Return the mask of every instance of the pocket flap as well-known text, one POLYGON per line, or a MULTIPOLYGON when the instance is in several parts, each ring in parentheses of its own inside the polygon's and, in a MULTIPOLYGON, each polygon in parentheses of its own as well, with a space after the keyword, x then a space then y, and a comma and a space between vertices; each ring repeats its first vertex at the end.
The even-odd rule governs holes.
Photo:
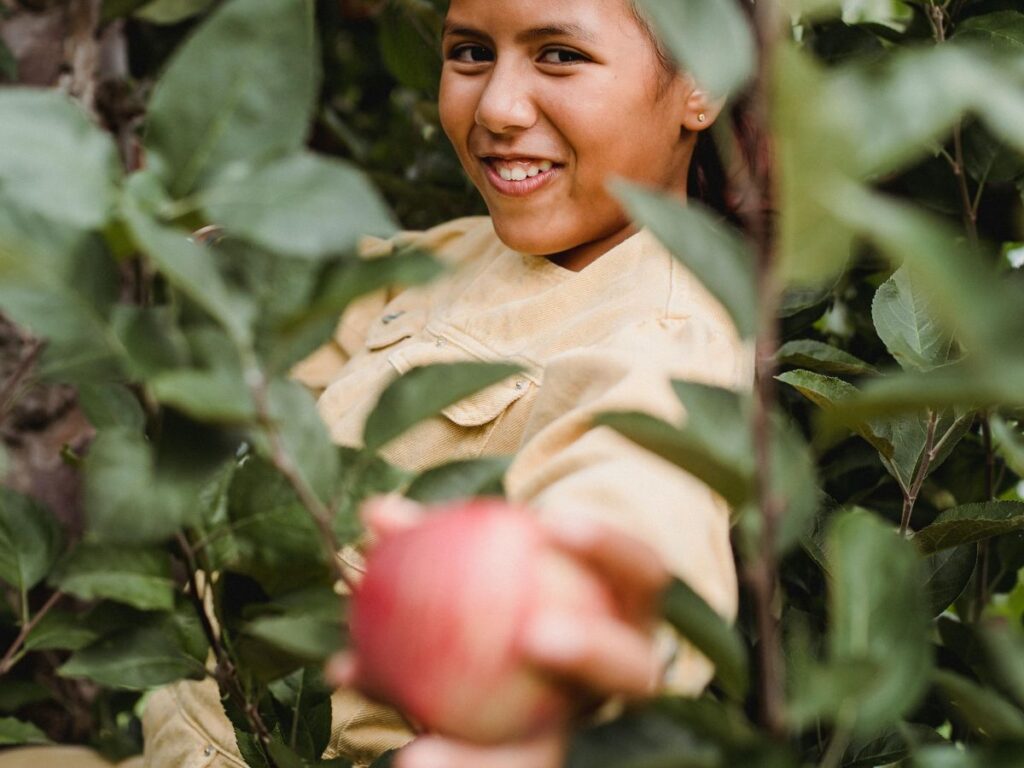
POLYGON ((421 308, 404 309, 400 307, 388 306, 384 311, 370 326, 367 332, 365 343, 366 347, 371 350, 381 349, 413 335, 421 330, 426 320, 426 310, 421 308))
MULTIPOLYGON (((525 394, 533 384, 524 374, 515 374, 441 410, 442 415, 460 426, 479 426, 494 420, 506 409, 525 394)), ((404 346, 389 354, 388 359, 400 376, 415 368, 436 364, 466 361, 468 355, 448 344, 423 342, 404 346)))
POLYGON ((462 426, 479 426, 494 420, 510 406, 524 395, 532 384, 521 375, 517 375, 484 389, 442 410, 441 413, 451 421, 462 426))

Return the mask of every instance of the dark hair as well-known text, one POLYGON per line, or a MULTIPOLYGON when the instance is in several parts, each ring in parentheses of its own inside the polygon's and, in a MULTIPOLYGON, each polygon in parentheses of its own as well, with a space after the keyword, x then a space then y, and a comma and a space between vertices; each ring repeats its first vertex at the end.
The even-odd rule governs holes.
MULTIPOLYGON (((730 183, 730 175, 723 162, 710 131, 706 130, 698 133, 688 173, 687 190, 688 196, 703 203, 737 226, 743 225, 740 209, 741 202, 736 195, 734 185, 730 183)), ((677 74, 679 67, 661 40, 655 33, 648 18, 634 0, 628 0, 634 18, 655 45, 656 53, 666 79, 677 74)), ((743 97, 734 101, 731 109, 719 118, 729 120, 741 145, 740 150, 746 153, 750 148, 759 146, 744 117, 746 111, 743 97)))

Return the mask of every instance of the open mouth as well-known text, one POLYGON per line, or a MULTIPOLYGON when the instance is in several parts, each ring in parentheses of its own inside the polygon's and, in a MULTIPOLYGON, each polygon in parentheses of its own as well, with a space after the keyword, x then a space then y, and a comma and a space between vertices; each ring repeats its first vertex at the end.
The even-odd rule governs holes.
POLYGON ((500 193, 511 196, 521 196, 530 193, 546 184, 564 166, 549 160, 532 159, 526 158, 513 160, 494 157, 485 157, 481 159, 486 169, 489 181, 500 193))
POLYGON ((550 172, 553 168, 558 166, 550 160, 508 160, 492 157, 488 157, 483 159, 503 181, 521 182, 539 175, 550 172))

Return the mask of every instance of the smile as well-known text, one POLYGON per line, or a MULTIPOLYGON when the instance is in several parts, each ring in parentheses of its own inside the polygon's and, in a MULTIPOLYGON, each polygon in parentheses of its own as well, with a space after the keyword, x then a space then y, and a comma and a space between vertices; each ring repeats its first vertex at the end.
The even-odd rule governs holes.
POLYGON ((507 196, 518 197, 531 194, 552 180, 561 167, 548 160, 521 159, 511 160, 491 157, 482 159, 487 178, 493 187, 500 193, 507 196))

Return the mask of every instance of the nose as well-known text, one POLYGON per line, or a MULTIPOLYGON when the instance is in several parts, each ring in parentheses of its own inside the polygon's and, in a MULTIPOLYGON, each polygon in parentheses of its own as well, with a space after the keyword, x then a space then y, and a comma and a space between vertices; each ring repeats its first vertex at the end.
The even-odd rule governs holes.
POLYGON ((506 134, 518 132, 530 127, 537 121, 537 111, 530 88, 529 77, 516 68, 516 61, 509 59, 503 61, 499 58, 492 70, 478 102, 474 122, 495 134, 506 134))

